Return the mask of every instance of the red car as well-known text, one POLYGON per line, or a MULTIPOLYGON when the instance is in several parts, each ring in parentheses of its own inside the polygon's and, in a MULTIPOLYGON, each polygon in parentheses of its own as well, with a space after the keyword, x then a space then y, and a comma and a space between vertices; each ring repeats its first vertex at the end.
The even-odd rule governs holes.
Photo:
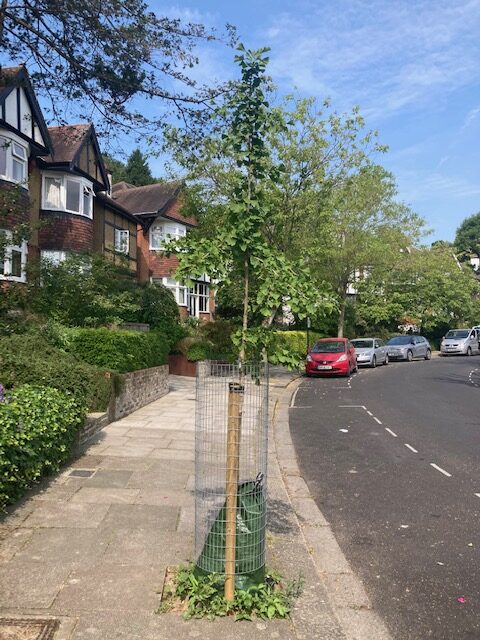
POLYGON ((305 372, 307 376, 328 374, 348 376, 353 372, 358 371, 356 356, 354 346, 345 338, 325 338, 317 341, 307 354, 305 366, 305 372))

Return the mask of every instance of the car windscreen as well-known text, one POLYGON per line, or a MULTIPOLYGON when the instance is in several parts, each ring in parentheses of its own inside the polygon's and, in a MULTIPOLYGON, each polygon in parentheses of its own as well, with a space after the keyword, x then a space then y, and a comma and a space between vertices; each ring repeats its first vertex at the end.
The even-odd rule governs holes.
POLYGON ((314 353, 339 353, 345 351, 345 341, 329 341, 327 342, 319 342, 315 344, 311 350, 314 353))
POLYGON ((454 338, 452 339, 464 338, 468 337, 470 332, 469 330, 451 330, 447 332, 446 337, 447 339, 454 338))
POLYGON ((406 345, 411 343, 412 341, 412 337, 410 336, 398 336, 390 339, 387 343, 387 345, 406 345))
POLYGON ((364 349, 369 349, 373 348, 373 340, 367 340, 355 339, 357 340, 352 340, 352 344, 353 344, 355 348, 359 349, 366 348, 364 349))

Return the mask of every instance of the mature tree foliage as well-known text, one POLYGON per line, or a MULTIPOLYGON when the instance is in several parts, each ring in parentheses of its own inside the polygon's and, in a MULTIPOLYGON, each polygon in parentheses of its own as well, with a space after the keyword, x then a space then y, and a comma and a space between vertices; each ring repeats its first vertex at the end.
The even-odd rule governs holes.
POLYGON ((242 76, 235 93, 227 99, 222 107, 215 110, 212 116, 210 134, 203 142, 201 149, 192 148, 184 137, 177 132, 171 139, 178 151, 176 158, 201 181, 205 189, 210 189, 209 201, 219 214, 216 224, 203 233, 191 234, 174 245, 180 252, 179 278, 186 279, 207 273, 227 286, 237 285, 242 292, 242 329, 240 335, 240 361, 244 360, 248 345, 264 344, 265 331, 252 330, 249 321, 252 315, 260 315, 268 326, 286 298, 294 311, 304 313, 313 308, 318 293, 312 289, 309 273, 297 262, 289 260, 284 253, 273 246, 265 235, 266 222, 273 216, 272 202, 268 197, 269 185, 277 180, 284 168, 273 156, 269 138, 271 132, 283 124, 267 101, 269 87, 266 71, 268 60, 265 56, 266 50, 246 51, 242 46, 236 60, 240 67, 242 76), (206 153, 208 157, 209 175, 203 174, 206 153))
MULTIPOLYGON (((197 87, 189 72, 198 62, 194 51, 197 43, 216 38, 214 33, 200 24, 184 23, 178 19, 154 15, 143 0, 91 0, 84 2, 77 0, 2 0, 0 8, 0 34, 5 63, 16 64, 21 60, 27 63, 36 88, 49 96, 52 115, 61 124, 66 116, 65 106, 84 119, 97 121, 101 130, 116 128, 120 125, 139 134, 154 125, 153 132, 173 110, 184 115, 207 102, 217 91, 203 87, 197 87), (159 100, 165 108, 145 110, 131 100, 140 97, 159 100)), ((232 37, 233 31, 227 24, 227 30, 232 37)))
POLYGON ((151 172, 147 159, 137 147, 129 157, 125 169, 125 176, 124 178, 127 182, 136 186, 141 186, 151 184, 156 181, 151 172))
POLYGON ((112 175, 112 183, 117 183, 126 180, 125 175, 125 171, 126 167, 125 163, 109 154, 102 154, 108 169, 112 175))
POLYGON ((391 254, 389 263, 378 269, 360 284, 356 307, 357 323, 366 330, 375 330, 381 326, 393 331, 398 331, 399 326, 406 323, 417 325, 422 332, 435 336, 445 328, 477 323, 480 312, 480 284, 470 270, 459 263, 451 248, 445 247, 415 249, 391 254))
POLYGON ((463 257, 468 258, 472 254, 480 259, 480 212, 478 213, 466 218, 461 224, 457 230, 454 243, 458 252, 463 254, 463 257))

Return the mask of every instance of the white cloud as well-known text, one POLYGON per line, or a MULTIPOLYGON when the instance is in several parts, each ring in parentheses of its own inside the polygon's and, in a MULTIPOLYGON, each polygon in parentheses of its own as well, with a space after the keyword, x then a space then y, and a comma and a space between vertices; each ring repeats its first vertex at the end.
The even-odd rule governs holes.
POLYGON ((276 15, 264 32, 264 36, 272 45, 271 75, 282 84, 293 86, 306 93, 318 93, 332 95, 342 108, 358 102, 367 115, 378 117, 391 114, 412 106, 433 104, 454 90, 480 77, 480 40, 477 36, 480 30, 480 0, 435 0, 395 0, 339 0, 334 3, 322 2, 314 12, 276 15))
POLYGON ((480 107, 475 107, 477 108, 472 108, 467 114, 465 118, 461 129, 462 131, 466 129, 477 119, 480 114, 480 107))

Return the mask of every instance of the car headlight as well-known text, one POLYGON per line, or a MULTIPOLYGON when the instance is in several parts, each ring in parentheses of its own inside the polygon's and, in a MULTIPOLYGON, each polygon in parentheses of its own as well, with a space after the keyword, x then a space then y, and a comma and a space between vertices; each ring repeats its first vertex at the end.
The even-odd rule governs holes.
POLYGON ((342 362, 347 360, 347 356, 348 355, 344 354, 342 355, 338 358, 337 362, 342 362))
POLYGON ((307 354, 306 359, 307 362, 312 362, 312 358, 310 354, 307 354))

